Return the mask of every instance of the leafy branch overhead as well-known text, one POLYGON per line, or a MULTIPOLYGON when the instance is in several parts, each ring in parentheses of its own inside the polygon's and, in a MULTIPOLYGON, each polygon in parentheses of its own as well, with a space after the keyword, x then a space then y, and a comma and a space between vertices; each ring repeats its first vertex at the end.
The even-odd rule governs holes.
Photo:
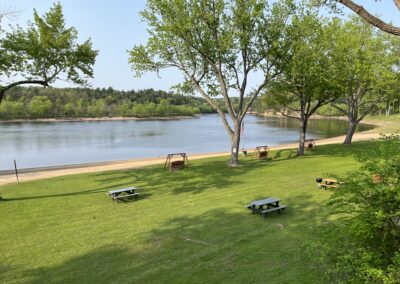
MULTIPOLYGON (((319 4, 325 4, 332 7, 336 8, 336 3, 340 3, 350 9, 361 17, 369 23, 385 32, 398 36, 400 36, 400 27, 394 26, 393 24, 386 22, 382 20, 371 12, 366 9, 355 1, 349 0, 315 0, 313 1, 319 4)), ((393 0, 395 6, 400 10, 400 0, 393 0)), ((375 0, 375 2, 379 2, 382 0, 375 0)), ((386 2, 387 0, 383 0, 386 2)))
POLYGON ((93 68, 98 51, 93 49, 90 39, 86 40, 81 44, 77 43, 78 34, 75 28, 71 27, 66 27, 64 18, 62 12, 62 6, 58 3, 53 6, 44 16, 40 16, 35 9, 34 14, 34 21, 29 23, 28 28, 24 29, 19 26, 11 32, 6 33, 4 37, 0 42, 0 46, 2 62, 0 66, 0 74, 7 78, 2 84, 0 91, 0 101, 7 90, 15 86, 26 84, 38 84, 46 86, 59 79, 78 84, 86 84, 88 79, 93 77, 93 68), (21 77, 25 79, 17 80, 21 77))

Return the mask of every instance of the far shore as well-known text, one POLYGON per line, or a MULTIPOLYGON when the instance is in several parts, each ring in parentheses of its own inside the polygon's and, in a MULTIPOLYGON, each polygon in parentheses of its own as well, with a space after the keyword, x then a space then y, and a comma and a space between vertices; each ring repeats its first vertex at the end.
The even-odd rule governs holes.
POLYGON ((33 122, 74 122, 97 121, 114 121, 143 120, 171 120, 186 119, 195 118, 199 115, 195 115, 191 116, 179 116, 157 117, 126 117, 122 116, 118 117, 82 117, 60 118, 52 118, 30 119, 18 119, 4 120, 0 120, 0 123, 10 123, 33 122))
MULTIPOLYGON (((138 168, 154 165, 162 165, 165 161, 165 157, 156 157, 152 158, 147 158, 105 162, 86 164, 69 165, 50 167, 37 168, 21 170, 19 174, 19 181, 22 182, 35 180, 62 176, 75 174, 101 172, 104 171, 120 170, 138 168)), ((381 135, 377 133, 364 133, 356 133, 353 138, 353 141, 362 141, 378 139, 381 135)), ((215 153, 209 153, 190 155, 188 161, 212 157, 228 156, 229 152, 219 152, 215 153)), ((317 147, 320 145, 334 144, 343 143, 345 136, 338 136, 338 137, 316 140, 317 147)), ((4 174, 0 175, 0 185, 2 185, 16 182, 15 174, 11 171, 5 171, 4 174)), ((292 149, 297 147, 297 143, 291 143, 269 147, 272 150, 292 149)), ((253 152, 250 149, 249 153, 253 152)))

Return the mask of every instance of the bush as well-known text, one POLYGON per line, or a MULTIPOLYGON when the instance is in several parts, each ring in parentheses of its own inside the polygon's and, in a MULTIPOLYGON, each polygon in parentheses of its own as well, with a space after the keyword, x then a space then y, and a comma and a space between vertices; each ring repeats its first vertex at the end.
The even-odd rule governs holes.
POLYGON ((324 267, 327 271, 328 282, 347 283, 400 283, 400 151, 400 135, 384 136, 376 153, 366 153, 358 158, 362 165, 361 169, 342 178, 346 183, 334 192, 329 201, 328 212, 336 217, 335 226, 326 230, 326 240, 318 245, 314 251, 320 253, 320 259, 325 259, 324 267))

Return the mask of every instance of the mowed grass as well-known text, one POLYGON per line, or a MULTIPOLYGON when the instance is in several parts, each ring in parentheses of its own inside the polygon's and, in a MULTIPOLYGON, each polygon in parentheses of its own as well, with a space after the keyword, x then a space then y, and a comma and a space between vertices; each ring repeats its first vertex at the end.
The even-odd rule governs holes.
POLYGON ((261 161, 244 158, 239 168, 229 169, 226 165, 226 157, 193 161, 190 168, 171 174, 160 166, 129 170, 69 176, 0 187, 0 195, 7 200, 0 202, 0 282, 5 283, 244 283, 321 283, 325 271, 319 271, 305 250, 305 243, 318 240, 321 233, 319 225, 331 222, 324 212, 325 202, 331 193, 316 188, 315 177, 343 173, 358 168, 358 162, 354 158, 355 154, 374 150, 377 142, 360 142, 350 146, 335 145, 321 146, 304 157, 296 158, 294 150, 286 150, 272 153, 273 160, 261 161), (267 197, 279 197, 288 208, 283 214, 272 213, 266 218, 250 214, 245 207, 250 201, 267 197), (136 185, 143 197, 137 201, 115 204, 106 194, 107 190, 136 185))

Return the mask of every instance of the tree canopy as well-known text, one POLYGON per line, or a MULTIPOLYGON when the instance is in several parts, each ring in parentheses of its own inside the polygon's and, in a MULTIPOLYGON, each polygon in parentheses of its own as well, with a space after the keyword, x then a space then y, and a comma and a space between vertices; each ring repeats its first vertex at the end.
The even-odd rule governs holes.
POLYGON ((66 26, 62 11, 62 5, 59 3, 53 6, 48 12, 41 16, 34 9, 34 21, 29 23, 28 28, 24 29, 19 26, 9 32, 5 33, 4 37, 0 41, 0 74, 2 78, 0 90, 0 103, 7 90, 16 86, 26 84, 38 84, 47 86, 58 79, 60 79, 78 84, 85 84, 89 78, 93 77, 93 67, 98 52, 92 48, 92 44, 89 38, 81 44, 77 43, 78 34, 75 28, 66 26))
POLYGON ((300 129, 298 155, 304 155, 304 145, 308 119, 322 106, 335 99, 338 95, 338 89, 333 78, 332 67, 334 63, 330 54, 332 40, 327 19, 319 17, 317 12, 300 6, 292 18, 292 23, 289 29, 289 34, 290 40, 288 46, 290 56, 287 59, 279 68, 280 72, 276 79, 267 89, 264 98, 268 105, 279 111, 284 116, 298 119, 300 123, 300 129))
POLYGON ((332 24, 332 34, 335 41, 332 42, 333 49, 330 55, 333 59, 333 67, 334 77, 337 81, 337 85, 341 90, 342 97, 332 105, 349 119, 350 124, 348 132, 345 140, 345 144, 350 144, 356 127, 363 118, 372 112, 379 102, 383 101, 394 92, 400 89, 398 67, 400 62, 399 49, 399 38, 386 34, 370 25, 358 17, 353 16, 348 21, 335 20, 332 24))

